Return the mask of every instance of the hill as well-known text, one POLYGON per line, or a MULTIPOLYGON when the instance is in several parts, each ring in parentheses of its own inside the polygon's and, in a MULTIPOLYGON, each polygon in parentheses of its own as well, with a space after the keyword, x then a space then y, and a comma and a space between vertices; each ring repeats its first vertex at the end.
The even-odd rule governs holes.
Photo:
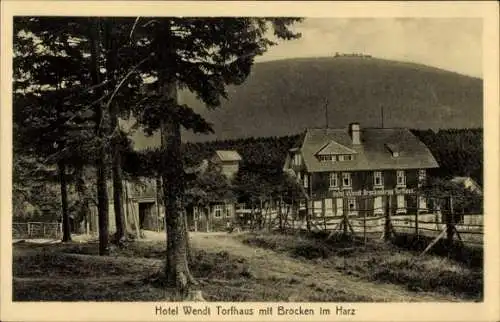
MULTIPOLYGON (((362 57, 328 57, 292 59, 258 63, 254 67, 250 76, 243 85, 229 88, 229 96, 219 109, 209 111, 189 92, 180 92, 180 100, 187 104, 214 124, 215 135, 196 135, 186 132, 183 137, 183 141, 201 141, 219 139, 230 139, 255 136, 279 136, 293 134, 303 131, 307 127, 321 127, 325 125, 325 101, 328 100, 328 123, 330 127, 343 127, 354 121, 360 122, 362 126, 377 127, 381 125, 381 105, 384 109, 384 127, 404 127, 420 129, 477 128, 482 127, 482 79, 475 78, 419 64, 409 63, 362 57)), ((134 138, 138 147, 149 145, 148 140, 140 134, 136 134, 134 138)), ((158 137, 152 140, 158 142, 158 137)))

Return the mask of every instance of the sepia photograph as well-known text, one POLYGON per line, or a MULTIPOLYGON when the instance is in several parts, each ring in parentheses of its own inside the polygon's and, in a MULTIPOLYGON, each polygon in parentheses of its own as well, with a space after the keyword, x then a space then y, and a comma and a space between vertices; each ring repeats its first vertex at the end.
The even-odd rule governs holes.
POLYGON ((10 231, 2 225, 2 235, 9 234, 9 266, 9 287, 12 303, 151 302, 145 319, 216 318, 346 319, 360 314, 355 303, 485 303, 486 216, 497 216, 486 209, 489 182, 485 174, 485 84, 484 19, 480 17, 357 17, 311 17, 306 14, 249 15, 169 15, 166 9, 149 16, 128 10, 127 14, 13 14, 10 28, 11 102, 11 205, 9 217, 10 231), (326 304, 309 308, 308 303, 326 304), (238 305, 259 302, 260 306, 238 305))

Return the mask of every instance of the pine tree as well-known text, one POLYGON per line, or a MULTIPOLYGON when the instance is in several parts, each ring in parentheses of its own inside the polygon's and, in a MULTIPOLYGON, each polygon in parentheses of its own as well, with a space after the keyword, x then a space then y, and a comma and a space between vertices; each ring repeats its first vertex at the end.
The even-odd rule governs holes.
POLYGON ((249 74, 255 57, 262 54, 274 43, 266 37, 270 26, 278 38, 291 39, 299 36, 289 30, 289 26, 299 19, 219 18, 181 18, 157 18, 145 21, 138 18, 135 31, 137 42, 144 44, 137 49, 138 54, 142 51, 148 62, 141 67, 142 71, 156 78, 148 92, 150 99, 142 101, 138 108, 139 121, 151 130, 160 129, 162 156, 161 168, 165 209, 166 213, 167 253, 166 272, 168 284, 175 286, 181 296, 186 296, 191 285, 197 284, 190 272, 187 255, 187 228, 184 224, 184 191, 185 187, 183 161, 181 147, 181 127, 198 132, 211 132, 211 126, 189 108, 177 101, 177 88, 186 88, 191 91, 211 109, 220 105, 220 101, 227 96, 226 86, 230 84, 241 84, 249 74))
POLYGON ((72 40, 73 28, 61 28, 65 23, 59 19, 50 24, 42 23, 38 18, 17 18, 14 22, 14 103, 15 145, 19 154, 32 155, 39 158, 42 165, 57 165, 61 187, 61 201, 63 228, 63 241, 71 241, 67 193, 67 176, 68 161, 75 156, 72 152, 84 142, 92 141, 87 130, 89 126, 88 115, 77 109, 78 103, 70 103, 68 97, 76 96, 85 84, 86 69, 80 67, 85 64, 86 58, 76 49, 72 40), (76 76, 74 70, 80 71, 76 76))

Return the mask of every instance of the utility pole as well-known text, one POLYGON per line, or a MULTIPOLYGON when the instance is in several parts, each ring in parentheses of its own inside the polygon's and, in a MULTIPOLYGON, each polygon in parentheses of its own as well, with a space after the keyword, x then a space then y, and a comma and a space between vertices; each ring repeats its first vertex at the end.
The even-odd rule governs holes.
POLYGON ((328 129, 329 126, 328 121, 328 98, 326 98, 325 101, 325 120, 326 124, 325 129, 328 129))
POLYGON ((381 105, 381 128, 384 128, 384 107, 385 106, 381 105))

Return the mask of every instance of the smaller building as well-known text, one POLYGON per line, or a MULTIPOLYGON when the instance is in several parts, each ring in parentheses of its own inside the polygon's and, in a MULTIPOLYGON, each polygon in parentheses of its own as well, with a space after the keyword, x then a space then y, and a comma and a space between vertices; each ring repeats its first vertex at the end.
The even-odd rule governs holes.
MULTIPOLYGON (((211 231, 223 230, 227 228, 228 223, 232 223, 235 219, 236 207, 237 200, 232 191, 228 191, 224 195, 212 198, 207 204, 201 205, 193 205, 188 211, 188 225, 190 230, 211 231)), ((205 171, 219 171, 227 181, 229 185, 239 171, 239 166, 242 159, 238 152, 233 150, 217 150, 211 158, 202 162, 205 166, 197 168, 202 169, 198 172, 201 176, 205 171)), ((206 193, 210 195, 210 192, 206 193)))
POLYGON ((212 163, 220 167, 222 174, 226 176, 231 181, 239 171, 239 164, 242 159, 238 152, 233 150, 216 150, 211 160, 212 163))
POLYGON ((480 186, 475 180, 470 177, 459 177, 457 176, 450 180, 454 183, 458 184, 464 187, 464 188, 476 193, 480 195, 482 195, 482 190, 480 186))

